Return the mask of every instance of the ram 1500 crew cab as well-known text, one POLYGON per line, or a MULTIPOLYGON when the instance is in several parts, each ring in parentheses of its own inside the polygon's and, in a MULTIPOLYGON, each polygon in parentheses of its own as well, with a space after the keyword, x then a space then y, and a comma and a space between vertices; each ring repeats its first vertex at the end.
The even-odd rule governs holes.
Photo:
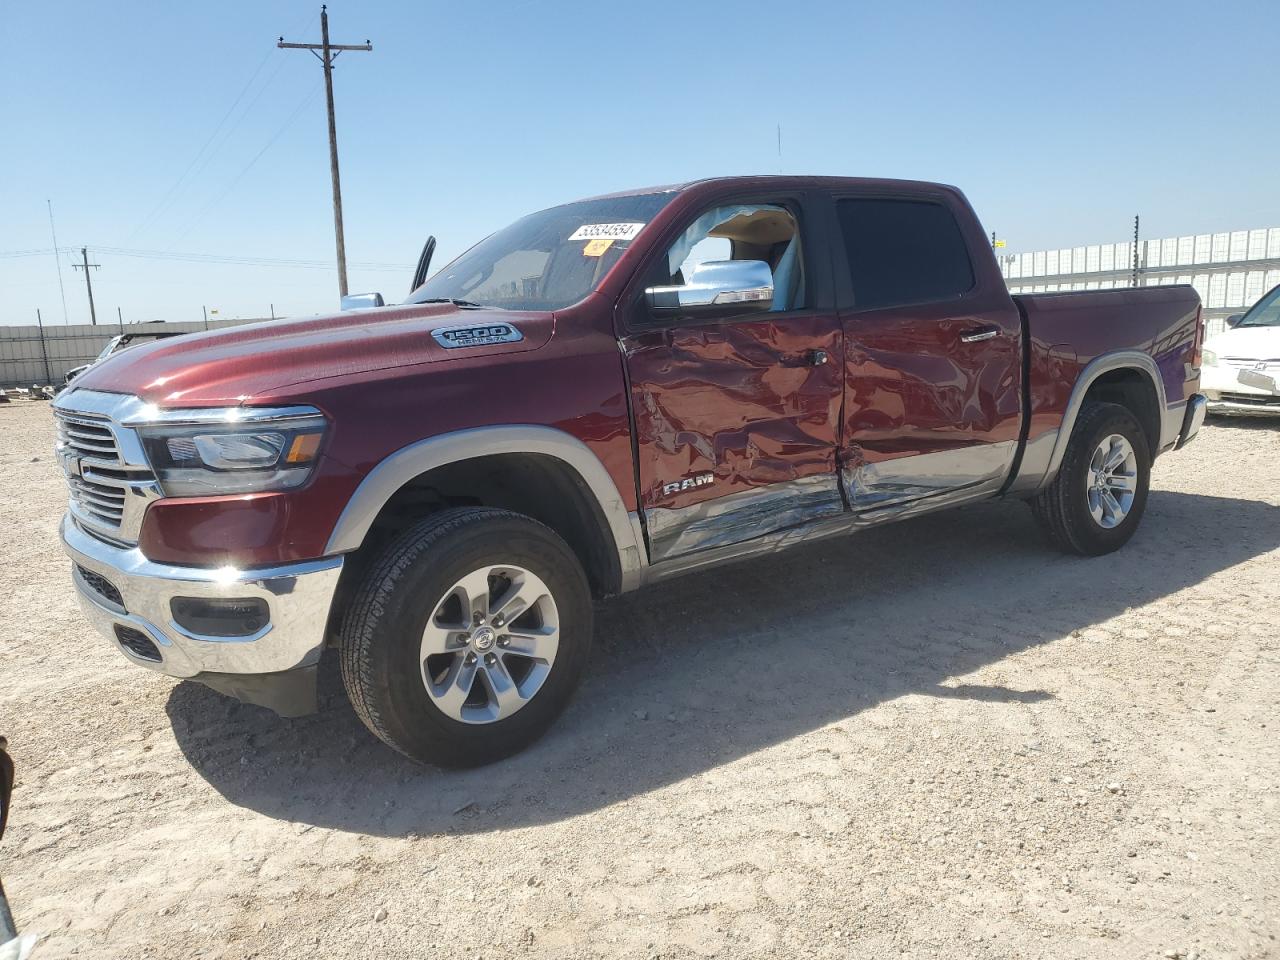
POLYGON ((582 200, 532 214, 484 239, 419 286, 404 304, 226 329, 135 348, 87 370, 56 400, 57 451, 71 491, 61 532, 87 618, 134 663, 294 715, 314 709, 316 664, 332 649, 356 712, 379 738, 415 760, 479 764, 522 747, 551 725, 582 675, 591 642, 593 602, 670 576, 959 504, 996 498, 1027 501, 1056 546, 1081 555, 1106 555, 1129 540, 1143 515, 1153 458, 1189 442, 1202 423, 1200 303, 1190 286, 1010 297, 973 210, 956 188, 920 182, 830 178, 723 178, 582 200))

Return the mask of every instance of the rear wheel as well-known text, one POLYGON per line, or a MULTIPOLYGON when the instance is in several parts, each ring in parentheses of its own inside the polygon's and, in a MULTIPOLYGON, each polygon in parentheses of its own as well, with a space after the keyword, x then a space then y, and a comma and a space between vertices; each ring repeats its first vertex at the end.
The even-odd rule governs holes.
POLYGON ((566 705, 583 672, 590 646, 592 611, 586 577, 574 553, 552 530, 523 515, 485 507, 443 511, 417 524, 386 549, 357 588, 341 625, 339 642, 344 683, 358 715, 376 736, 413 760, 450 766, 477 766, 516 752, 541 735, 566 705))
POLYGON ((1145 508, 1149 485, 1151 459, 1145 433, 1129 409, 1113 403, 1088 403, 1074 426, 1058 475, 1050 485, 1031 502, 1032 510, 1052 542, 1062 550, 1092 557, 1108 553, 1124 545, 1135 532, 1145 508))

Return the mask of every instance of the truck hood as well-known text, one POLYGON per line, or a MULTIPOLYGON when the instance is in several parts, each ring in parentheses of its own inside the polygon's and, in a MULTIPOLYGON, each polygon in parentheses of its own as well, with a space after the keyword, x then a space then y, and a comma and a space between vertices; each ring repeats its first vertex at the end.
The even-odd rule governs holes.
POLYGON ((1215 352, 1220 357, 1227 357, 1260 360, 1280 360, 1280 327, 1268 327, 1258 326, 1230 329, 1212 338, 1205 344, 1206 348, 1215 352))
POLYGON ((532 350, 544 345, 554 333, 553 314, 460 308, 447 304, 382 307, 293 320, 271 321, 188 335, 128 349, 90 368, 74 380, 77 388, 132 394, 162 406, 235 405, 291 385, 428 363, 532 350))

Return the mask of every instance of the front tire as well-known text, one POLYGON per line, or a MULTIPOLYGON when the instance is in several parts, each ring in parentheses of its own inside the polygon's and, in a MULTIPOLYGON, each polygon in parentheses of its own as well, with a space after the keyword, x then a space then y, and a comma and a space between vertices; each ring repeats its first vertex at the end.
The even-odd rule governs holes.
POLYGON ((1118 550, 1134 535, 1144 513, 1149 487, 1151 457, 1144 430, 1130 411, 1117 403, 1086 403, 1074 427, 1058 473, 1052 483, 1030 502, 1035 516, 1053 544, 1066 552, 1095 557, 1118 550))
POLYGON ((588 582, 576 555, 555 532, 526 516, 489 507, 444 510, 414 525, 383 551, 357 586, 339 629, 342 676, 351 702, 364 724, 385 743, 415 761, 455 767, 481 765, 515 753, 543 734, 567 704, 584 671, 591 643, 592 609, 588 582))

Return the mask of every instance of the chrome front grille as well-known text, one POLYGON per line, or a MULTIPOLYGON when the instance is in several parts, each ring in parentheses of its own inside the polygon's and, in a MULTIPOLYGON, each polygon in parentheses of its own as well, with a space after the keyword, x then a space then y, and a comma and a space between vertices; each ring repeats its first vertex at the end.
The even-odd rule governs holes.
POLYGON ((72 516, 89 531, 128 543, 136 542, 143 512, 147 504, 159 494, 154 475, 140 455, 127 456, 121 448, 119 428, 108 417, 67 409, 56 409, 55 414, 57 429, 57 454, 68 484, 72 516))

